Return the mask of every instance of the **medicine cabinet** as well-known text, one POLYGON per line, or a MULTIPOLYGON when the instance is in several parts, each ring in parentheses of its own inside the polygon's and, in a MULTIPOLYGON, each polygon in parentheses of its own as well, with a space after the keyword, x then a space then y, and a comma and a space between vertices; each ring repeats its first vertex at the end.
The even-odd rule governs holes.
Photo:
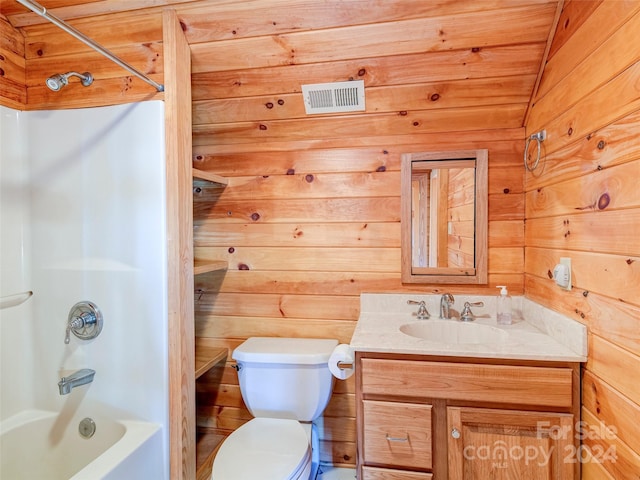
POLYGON ((481 149, 460 151, 412 153, 403 154, 401 168, 401 258, 402 283, 409 283, 487 284, 488 178, 488 150, 481 149))

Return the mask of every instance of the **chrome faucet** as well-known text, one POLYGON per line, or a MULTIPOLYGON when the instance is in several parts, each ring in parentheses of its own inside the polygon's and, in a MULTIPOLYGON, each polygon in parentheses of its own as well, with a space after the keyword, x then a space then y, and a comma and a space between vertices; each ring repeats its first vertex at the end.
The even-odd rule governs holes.
POLYGON ((425 301, 421 301, 409 300, 408 299, 407 304, 413 305, 417 305, 419 306, 417 311, 415 315, 416 315, 417 319, 420 320, 429 319, 430 315, 426 307, 426 305, 425 301))
POLYGON ((440 319, 451 319, 450 310, 450 306, 454 304, 454 299, 453 295, 449 293, 446 293, 441 296, 440 305, 440 319))
POLYGON ((66 377, 62 377, 58 383, 60 395, 65 395, 70 393, 73 388, 92 382, 95 374, 95 371, 91 369, 82 369, 77 371, 66 377))

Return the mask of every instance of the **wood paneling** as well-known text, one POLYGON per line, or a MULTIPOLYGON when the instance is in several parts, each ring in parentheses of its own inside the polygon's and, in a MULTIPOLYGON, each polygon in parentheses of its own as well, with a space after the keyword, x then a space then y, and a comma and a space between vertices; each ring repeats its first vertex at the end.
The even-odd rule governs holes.
POLYGON ((194 329, 193 268, 193 255, 192 204, 189 200, 192 178, 192 168, 189 161, 191 153, 190 65, 189 50, 175 11, 166 10, 163 16, 164 46, 170 54, 166 56, 165 77, 167 91, 165 99, 166 201, 167 241, 167 296, 169 352, 168 350, 170 477, 185 480, 195 478, 195 377, 194 329))
POLYGON ((525 294, 532 299, 586 324, 589 330, 589 353, 583 376, 582 418, 583 422, 583 479, 638 478, 640 451, 640 427, 636 420, 640 406, 640 392, 629 374, 640 367, 640 303, 638 299, 640 276, 640 196, 636 184, 640 171, 640 148, 637 139, 640 132, 640 92, 637 80, 640 63, 637 48, 640 17, 640 3, 623 1, 579 2, 573 0, 567 4, 560 25, 565 31, 556 35, 537 99, 532 108, 527 134, 545 127, 549 136, 544 145, 541 163, 538 171, 526 175, 525 294), (561 256, 572 258, 573 290, 560 290, 551 279, 551 271, 561 256))
MULTIPOLYGON (((2 2, 2 33, 26 42, 8 62, 17 66, 0 79, 2 103, 10 101, 27 109, 72 108, 157 99, 179 103, 180 116, 173 119, 172 135, 192 126, 193 163, 197 168, 229 177, 229 185, 223 189, 198 181, 193 194, 196 255, 230 262, 228 271, 203 274, 195 278, 195 297, 186 293, 182 309, 195 300, 197 341, 231 350, 251 335, 332 337, 348 343, 357 318, 360 292, 396 292, 494 294, 495 284, 507 284, 514 294, 522 294, 528 281, 533 296, 547 294, 535 274, 524 275, 525 267, 525 193, 546 185, 549 196, 564 198, 546 172, 555 172, 574 189, 585 165, 562 151, 566 148, 592 158, 591 169, 624 163, 634 156, 624 118, 635 99, 629 87, 635 73, 628 47, 615 56, 622 74, 617 86, 597 85, 603 96, 627 92, 617 100, 586 103, 575 97, 573 109, 561 108, 566 116, 547 126, 544 94, 569 73, 565 66, 580 43, 576 34, 591 39, 594 25, 613 33, 631 17, 629 2, 589 9, 571 0, 563 18, 572 20, 551 50, 550 67, 557 76, 541 80, 540 107, 531 109, 531 117, 548 128, 550 135, 545 175, 525 181, 522 165, 523 123, 559 4, 558 0, 526 0, 350 2, 339 0, 252 0, 240 2, 201 0, 130 0, 123 2, 83 0, 40 0, 50 12, 66 20, 157 81, 165 83, 191 59, 193 119, 185 117, 189 101, 184 90, 177 99, 155 90, 14 2, 2 2), (487 148, 489 152, 489 244, 487 285, 403 285, 400 280, 400 156, 404 153, 487 148), (364 79, 367 111, 349 114, 308 116, 303 112, 301 84, 364 79), (611 107, 596 137, 576 143, 564 142, 567 122, 600 117, 592 108, 611 107), (88 89, 74 82, 58 93, 51 92, 42 84, 47 76, 62 70, 91 71, 97 80, 88 89), (161 11, 169 5, 178 13, 170 34, 183 34, 191 48, 168 52, 161 11), (7 77, 16 78, 14 92, 5 91, 7 77), (606 148, 597 148, 599 138, 607 142, 606 148), (606 127, 614 119, 619 127, 606 127)), ((242 403, 234 371, 227 365, 220 376, 208 378, 199 389, 198 424, 227 433, 251 418, 242 403)), ((337 382, 321 434, 321 460, 341 464, 355 463, 355 443, 353 382, 337 382)), ((174 478, 188 478, 192 452, 190 436, 182 440, 172 435, 172 461, 174 478)), ((174 433, 192 400, 184 386, 174 390, 171 424, 174 433)), ((597 310, 610 312, 611 296, 601 291, 578 299, 591 302, 587 315, 592 325, 598 325, 597 310)), ((634 200, 626 189, 605 212, 614 223, 634 200)), ((175 370, 187 357, 189 327, 184 323, 184 330, 171 339, 184 349, 170 359, 175 370)), ((612 336, 624 337, 635 313, 620 307, 625 322, 612 336)), ((191 271, 170 270, 172 282, 188 282, 191 271)), ((182 177, 168 179, 170 189, 187 187, 182 177)), ((593 132, 576 126, 573 138, 593 132)), ((175 228, 190 230, 190 221, 185 218, 175 228)), ((618 262, 624 255, 604 251, 618 262)), ((590 244, 585 224, 582 243, 590 244)), ((187 269, 189 251, 181 251, 187 269)))
POLYGON ((8 23, 6 19, 0 16, 0 104, 12 108, 19 110, 23 110, 27 101, 25 82, 25 54, 24 37, 8 23))

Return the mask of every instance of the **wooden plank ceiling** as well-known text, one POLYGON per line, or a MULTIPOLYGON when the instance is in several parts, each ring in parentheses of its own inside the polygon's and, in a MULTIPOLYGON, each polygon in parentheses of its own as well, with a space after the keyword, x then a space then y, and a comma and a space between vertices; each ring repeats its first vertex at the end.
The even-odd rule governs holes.
MULTIPOLYGON (((149 42, 161 42, 159 14, 164 7, 176 8, 192 52, 194 145, 234 145, 283 139, 307 141, 333 136, 372 136, 523 127, 550 37, 554 33, 559 1, 555 0, 227 0, 190 1, 182 0, 133 0, 121 1, 77 0, 41 0, 48 11, 64 19, 144 71, 157 75, 161 66, 134 52, 132 44, 150 51, 149 42), (311 116, 304 113, 301 84, 342 81, 362 78, 366 89, 366 112, 311 116)), ((36 102, 45 72, 33 76, 39 65, 64 64, 69 56, 88 53, 84 46, 12 0, 2 0, 2 15, 26 37, 28 103, 36 102)), ((96 69, 96 84, 124 74, 113 69, 96 69)))

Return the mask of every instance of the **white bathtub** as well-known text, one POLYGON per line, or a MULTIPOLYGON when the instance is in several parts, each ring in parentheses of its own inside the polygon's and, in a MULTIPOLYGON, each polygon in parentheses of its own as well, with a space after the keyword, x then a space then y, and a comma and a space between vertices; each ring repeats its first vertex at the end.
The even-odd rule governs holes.
POLYGON ((29 410, 21 412, 0 423, 0 479, 5 480, 141 480, 163 478, 163 453, 160 426, 147 422, 114 420, 112 415, 106 415, 98 409, 82 408, 70 413, 60 413, 37 410, 29 410), (94 435, 90 438, 83 438, 79 432, 80 421, 86 417, 92 418, 96 426, 94 435))

